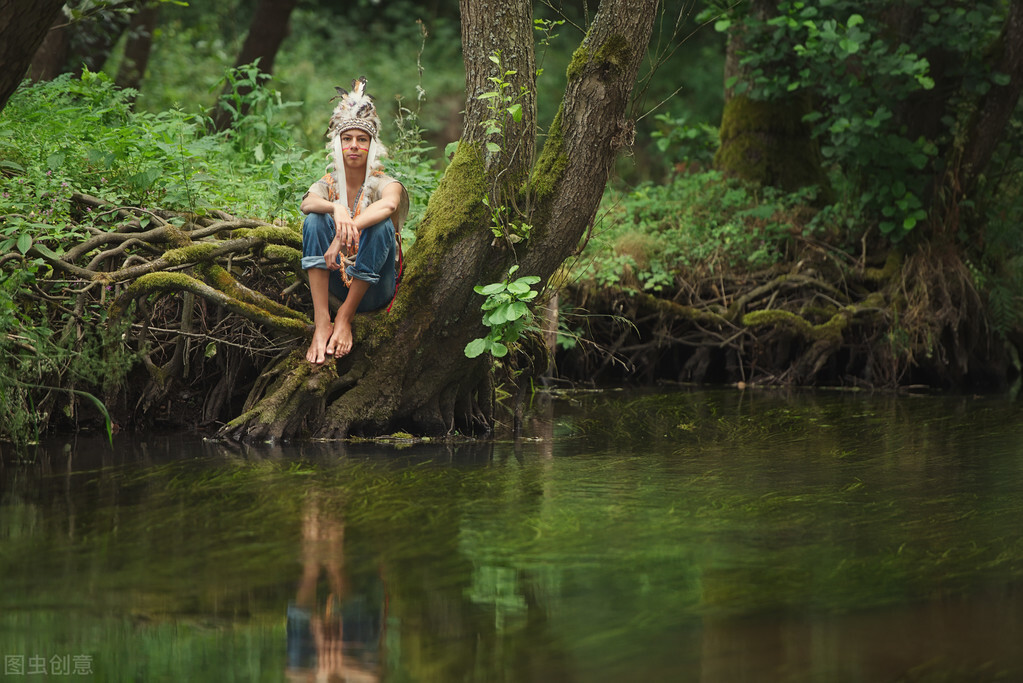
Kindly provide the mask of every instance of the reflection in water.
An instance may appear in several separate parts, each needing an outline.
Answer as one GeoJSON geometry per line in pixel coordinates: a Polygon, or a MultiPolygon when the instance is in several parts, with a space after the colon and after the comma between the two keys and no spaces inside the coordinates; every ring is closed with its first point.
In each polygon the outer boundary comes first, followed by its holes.
{"type": "Polygon", "coordinates": [[[378,681],[380,677],[380,657],[383,646],[386,620],[386,596],[381,578],[374,574],[354,580],[350,575],[345,556],[343,519],[330,516],[314,492],[305,507],[302,530],[302,572],[295,601],[287,606],[287,677],[289,681],[346,681],[361,682],[378,681]],[[320,598],[317,591],[321,574],[325,574],[329,591],[325,598],[320,598]]]}
{"type": "Polygon", "coordinates": [[[99,440],[43,445],[34,464],[3,464],[0,475],[0,655],[89,657],[97,680],[273,681],[334,679],[404,681],[799,681],[826,682],[1023,680],[1023,425],[1018,404],[991,400],[713,392],[621,393],[560,399],[523,440],[509,443],[224,445],[183,438],[135,440],[119,434],[114,450],[99,440]]]}

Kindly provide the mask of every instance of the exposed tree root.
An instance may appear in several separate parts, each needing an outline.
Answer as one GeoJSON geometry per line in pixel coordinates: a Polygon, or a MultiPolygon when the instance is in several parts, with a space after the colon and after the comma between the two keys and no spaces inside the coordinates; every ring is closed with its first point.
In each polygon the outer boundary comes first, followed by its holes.
{"type": "Polygon", "coordinates": [[[578,282],[562,297],[588,327],[582,334],[593,342],[559,354],[559,372],[575,380],[671,379],[684,382],[857,386],[893,389],[909,385],[980,390],[1006,388],[1016,372],[1008,352],[986,323],[983,304],[968,270],[956,252],[925,249],[905,257],[893,251],[882,267],[860,268],[850,259],[822,258],[820,249],[810,249],[795,263],[757,272],[708,275],[695,272],[681,273],[673,301],[651,294],[602,291],[578,282]],[[615,323],[619,316],[635,322],[632,327],[615,323]]]}

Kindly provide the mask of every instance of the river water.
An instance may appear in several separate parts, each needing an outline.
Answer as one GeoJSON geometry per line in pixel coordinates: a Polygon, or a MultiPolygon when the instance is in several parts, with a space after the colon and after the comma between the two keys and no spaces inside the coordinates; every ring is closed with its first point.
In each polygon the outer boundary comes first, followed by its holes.
{"type": "Polygon", "coordinates": [[[1023,680],[1023,426],[1020,404],[1003,398],[880,396],[846,392],[698,391],[581,393],[538,400],[526,439],[492,443],[312,443],[245,447],[208,442],[190,435],[115,436],[113,447],[93,436],[50,441],[0,469],[0,651],[8,680],[183,681],[701,681],[950,681],[1023,680]]]}

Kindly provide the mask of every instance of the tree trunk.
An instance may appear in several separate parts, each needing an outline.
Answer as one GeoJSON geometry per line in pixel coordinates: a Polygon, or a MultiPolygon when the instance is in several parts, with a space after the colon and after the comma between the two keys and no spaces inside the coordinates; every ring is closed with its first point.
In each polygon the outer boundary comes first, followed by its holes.
{"type": "Polygon", "coordinates": [[[1019,102],[1023,84],[1023,3],[1012,2],[992,59],[992,71],[1010,76],[1009,82],[1004,85],[993,85],[983,97],[978,105],[976,114],[968,127],[963,149],[961,184],[964,196],[970,195],[979,178],[985,171],[997,147],[1005,137],[1005,130],[1019,102]]]}
{"type": "Polygon", "coordinates": [[[128,38],[125,48],[123,60],[119,68],[115,81],[118,86],[138,90],[147,67],[151,51],[153,34],[158,23],[159,5],[149,5],[141,9],[133,17],[128,29],[128,38]]]}
{"type": "MultiPolygon", "coordinates": [[[[992,72],[1008,75],[1009,81],[1003,85],[993,84],[976,104],[972,115],[964,127],[964,131],[945,154],[945,169],[933,181],[935,202],[930,208],[931,239],[949,240],[957,234],[961,226],[964,200],[971,200],[999,145],[1006,137],[1005,133],[1023,93],[1023,3],[1011,2],[999,37],[991,51],[990,65],[992,72]]],[[[982,229],[969,237],[972,243],[983,243],[982,229]]]]}
{"type": "MultiPolygon", "coordinates": [[[[299,0],[261,0],[254,13],[246,39],[235,63],[236,67],[247,65],[259,59],[259,70],[266,74],[272,74],[275,58],[282,42],[288,34],[290,16],[299,0]]],[[[213,117],[214,127],[220,131],[225,130],[231,126],[233,119],[232,112],[218,105],[213,117]]],[[[223,93],[228,92],[231,85],[227,84],[223,93]]],[[[240,93],[247,92],[248,88],[239,88],[240,93]]]]}
{"type": "MultiPolygon", "coordinates": [[[[746,48],[743,23],[736,21],[729,33],[725,66],[725,102],[720,130],[720,145],[714,159],[715,167],[730,175],[758,184],[777,187],[790,191],[816,184],[825,187],[828,182],[822,168],[818,145],[812,138],[810,127],[802,118],[812,110],[811,99],[805,95],[789,96],[768,101],[756,100],[745,94],[736,94],[734,85],[741,83],[751,84],[747,70],[741,63],[742,54],[746,48]],[[732,79],[736,79],[732,87],[727,86],[732,79]]],[[[777,14],[775,3],[768,0],[751,0],[748,12],[759,21],[766,21],[777,14]]]]}
{"type": "Polygon", "coordinates": [[[10,97],[20,84],[34,55],[43,41],[63,5],[62,0],[38,0],[32,3],[27,3],[20,0],[0,0],[0,111],[4,107],[10,97]]]}
{"type": "MultiPolygon", "coordinates": [[[[392,312],[365,315],[356,320],[354,352],[322,367],[311,367],[298,351],[279,363],[272,386],[249,397],[249,409],[222,429],[221,436],[238,439],[280,438],[305,433],[337,439],[356,434],[382,434],[398,429],[432,435],[487,432],[493,427],[493,398],[487,357],[468,360],[461,351],[469,341],[484,334],[480,306],[483,298],[473,292],[473,286],[500,280],[518,255],[522,274],[538,275],[545,281],[575,249],[594,216],[617,151],[631,142],[633,127],[624,117],[640,62],[645,54],[657,9],[657,0],[603,0],[586,38],[573,59],[563,102],[538,160],[527,159],[528,142],[503,145],[497,164],[481,142],[480,125],[491,113],[471,98],[496,70],[487,55],[501,48],[501,69],[533,80],[533,32],[529,0],[481,0],[468,7],[464,36],[468,94],[466,131],[417,231],[417,240],[392,312]],[[519,195],[519,208],[527,207],[533,229],[517,255],[502,242],[492,245],[490,214],[483,202],[500,177],[520,162],[532,169],[530,179],[519,195]],[[503,24],[484,20],[501,15],[503,24]]],[[[522,124],[511,129],[528,137],[536,122],[531,106],[524,106],[522,124]]]]}
{"type": "Polygon", "coordinates": [[[71,46],[70,33],[68,29],[67,20],[61,13],[54,22],[42,43],[36,51],[29,68],[28,78],[34,82],[48,81],[53,79],[64,72],[69,59],[71,46]]]}
{"type": "Polygon", "coordinates": [[[72,73],[78,78],[86,68],[93,72],[101,70],[113,48],[130,23],[129,11],[140,3],[133,0],[115,3],[97,10],[96,14],[77,21],[72,25],[62,16],[58,16],[42,45],[38,48],[32,59],[29,75],[33,81],[49,81],[63,73],[72,73]]]}

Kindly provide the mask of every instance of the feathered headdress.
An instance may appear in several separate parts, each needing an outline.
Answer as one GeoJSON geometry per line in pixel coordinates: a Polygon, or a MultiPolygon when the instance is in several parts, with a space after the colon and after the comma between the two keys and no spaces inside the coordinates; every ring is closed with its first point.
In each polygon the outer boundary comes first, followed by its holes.
{"type": "Polygon", "coordinates": [[[332,159],[332,163],[327,170],[333,173],[338,191],[344,196],[346,181],[343,153],[340,139],[343,132],[353,129],[359,129],[369,134],[371,138],[366,167],[366,181],[380,166],[378,159],[386,154],[386,148],[380,143],[379,134],[381,123],[372,98],[366,91],[367,80],[364,76],[352,81],[352,92],[336,86],[336,96],[330,100],[339,100],[332,113],[326,135],[328,139],[327,148],[332,153],[327,157],[332,159]]]}

